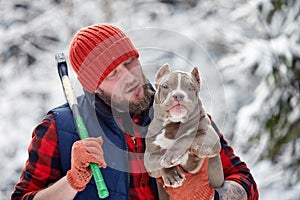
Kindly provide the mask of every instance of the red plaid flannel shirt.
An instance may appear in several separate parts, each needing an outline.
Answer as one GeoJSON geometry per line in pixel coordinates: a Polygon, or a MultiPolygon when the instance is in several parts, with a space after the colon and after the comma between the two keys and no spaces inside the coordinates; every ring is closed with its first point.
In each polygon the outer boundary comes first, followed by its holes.
{"type": "MultiPolygon", "coordinates": [[[[149,184],[150,178],[144,166],[144,158],[143,154],[145,151],[145,145],[143,141],[139,126],[134,125],[140,121],[139,116],[137,116],[132,119],[133,120],[132,133],[125,133],[126,138],[127,146],[129,152],[128,157],[129,163],[128,161],[130,176],[130,199],[141,199],[146,200],[157,199],[155,191],[149,184]]],[[[122,127],[123,123],[121,119],[118,120],[122,127]]]]}
{"type": "MultiPolygon", "coordinates": [[[[45,188],[50,184],[55,182],[62,177],[60,161],[60,155],[58,147],[58,138],[55,125],[55,120],[53,115],[47,115],[35,129],[33,132],[32,139],[28,149],[29,157],[24,167],[19,181],[15,186],[14,190],[11,197],[12,200],[31,200],[38,191],[45,188]]],[[[234,153],[233,150],[224,139],[222,134],[219,132],[222,146],[221,156],[223,168],[224,170],[225,180],[234,180],[244,187],[248,195],[248,200],[258,200],[258,190],[255,182],[246,164],[239,159],[234,153]]],[[[131,199],[144,199],[147,195],[147,198],[153,198],[152,188],[147,185],[149,178],[146,173],[130,173],[130,191],[131,199]]],[[[135,136],[135,145],[129,135],[127,135],[126,140],[128,144],[128,152],[143,152],[144,150],[141,137],[135,136]]],[[[129,157],[129,167],[134,168],[136,167],[143,168],[142,158],[133,157],[129,157]]]]}

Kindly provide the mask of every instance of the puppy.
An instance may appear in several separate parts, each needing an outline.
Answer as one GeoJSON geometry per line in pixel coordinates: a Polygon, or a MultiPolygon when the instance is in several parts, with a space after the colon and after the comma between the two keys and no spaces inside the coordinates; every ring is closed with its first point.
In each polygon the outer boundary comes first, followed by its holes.
{"type": "Polygon", "coordinates": [[[200,85],[200,78],[198,70],[196,67],[189,73],[181,71],[171,71],[168,64],[164,64],[158,71],[155,76],[155,86],[157,90],[155,96],[153,108],[154,110],[154,117],[148,128],[146,139],[146,147],[144,159],[145,166],[151,177],[158,178],[162,177],[165,186],[175,188],[181,186],[185,178],[178,165],[184,170],[189,173],[196,173],[200,170],[205,158],[210,158],[208,173],[210,184],[214,187],[220,187],[223,183],[224,179],[222,167],[219,155],[221,148],[219,136],[215,132],[199,97],[200,85]]]}

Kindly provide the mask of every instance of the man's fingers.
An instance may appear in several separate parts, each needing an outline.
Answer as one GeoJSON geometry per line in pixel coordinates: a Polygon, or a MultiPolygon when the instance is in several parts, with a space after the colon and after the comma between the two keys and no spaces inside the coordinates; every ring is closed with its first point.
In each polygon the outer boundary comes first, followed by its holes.
{"type": "Polygon", "coordinates": [[[85,147],[88,155],[86,157],[86,162],[90,163],[92,162],[98,164],[100,168],[101,167],[105,168],[106,166],[105,160],[104,159],[102,146],[103,142],[102,137],[97,137],[99,138],[88,138],[84,140],[83,141],[85,147]]]}
{"type": "Polygon", "coordinates": [[[87,138],[83,140],[81,140],[85,146],[96,146],[100,145],[102,148],[103,141],[102,137],[99,137],[95,138],[87,138]]]}
{"type": "Polygon", "coordinates": [[[87,156],[87,160],[88,162],[92,162],[96,163],[101,167],[106,167],[106,164],[104,159],[103,152],[102,148],[94,147],[90,147],[86,148],[88,152],[89,156],[87,156]]]}

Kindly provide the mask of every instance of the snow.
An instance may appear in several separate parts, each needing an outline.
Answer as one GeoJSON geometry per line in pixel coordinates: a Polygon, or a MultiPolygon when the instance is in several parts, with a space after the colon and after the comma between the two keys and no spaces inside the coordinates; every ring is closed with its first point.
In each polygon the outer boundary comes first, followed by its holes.
{"type": "MultiPolygon", "coordinates": [[[[103,1],[84,0],[62,1],[53,1],[5,0],[0,2],[0,38],[0,61],[1,65],[0,82],[0,136],[4,139],[0,140],[0,200],[9,198],[13,185],[17,182],[27,157],[27,148],[31,138],[31,132],[49,109],[61,104],[65,101],[54,58],[55,53],[60,52],[67,54],[70,40],[78,29],[94,23],[105,22],[114,24],[124,29],[140,52],[140,59],[146,76],[152,81],[157,69],[166,62],[174,69],[191,70],[194,65],[198,67],[202,78],[201,95],[206,110],[211,114],[226,137],[233,146],[237,154],[248,164],[260,190],[260,199],[289,200],[300,199],[300,183],[288,181],[292,173],[283,166],[268,160],[259,161],[259,154],[265,150],[269,138],[263,134],[254,146],[247,145],[248,140],[255,131],[261,131],[261,121],[254,117],[259,113],[269,114],[276,105],[281,91],[272,90],[263,80],[272,70],[272,66],[277,62],[276,55],[281,55],[287,58],[287,63],[291,63],[293,56],[300,55],[299,37],[300,33],[298,10],[300,1],[294,1],[294,6],[290,6],[290,12],[277,12],[271,24],[265,23],[268,12],[274,8],[270,0],[260,0],[198,1],[197,6],[192,7],[187,3],[192,1],[179,0],[175,7],[155,0],[103,1]],[[29,61],[26,55],[31,55],[36,61],[31,65],[27,65],[29,61]],[[16,47],[14,56],[10,56],[8,48],[16,47]],[[248,73],[256,63],[258,67],[254,74],[248,73]],[[271,40],[266,40],[266,35],[272,35],[271,40]],[[273,98],[267,99],[271,93],[273,98]],[[267,101],[268,105],[263,104],[267,101]]],[[[81,94],[81,88],[73,71],[68,70],[77,94],[81,94]]],[[[294,109],[289,118],[291,123],[300,118],[300,109],[294,109]]],[[[291,104],[297,108],[299,101],[299,95],[291,99],[291,104]]],[[[280,66],[282,75],[289,74],[289,67],[280,66]]],[[[285,157],[284,164],[292,161],[292,157],[285,157]]]]}

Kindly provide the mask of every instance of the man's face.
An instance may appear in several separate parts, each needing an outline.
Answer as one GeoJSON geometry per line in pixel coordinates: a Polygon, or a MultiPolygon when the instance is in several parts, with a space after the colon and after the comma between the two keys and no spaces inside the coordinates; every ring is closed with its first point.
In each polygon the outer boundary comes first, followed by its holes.
{"type": "Polygon", "coordinates": [[[107,104],[111,105],[115,109],[120,111],[139,112],[149,107],[152,92],[149,88],[148,84],[144,75],[141,68],[138,58],[134,57],[133,56],[116,67],[104,80],[101,84],[96,91],[100,98],[104,100],[107,104]]]}

